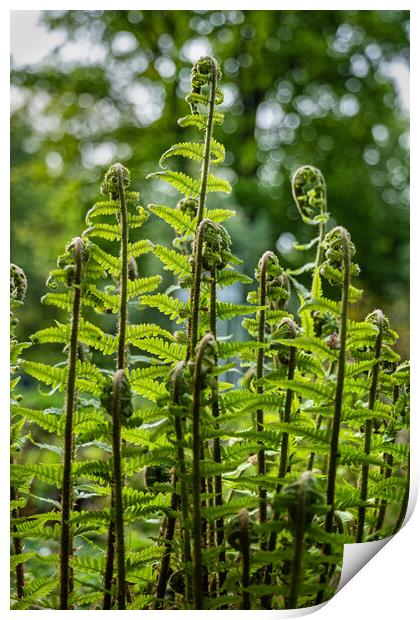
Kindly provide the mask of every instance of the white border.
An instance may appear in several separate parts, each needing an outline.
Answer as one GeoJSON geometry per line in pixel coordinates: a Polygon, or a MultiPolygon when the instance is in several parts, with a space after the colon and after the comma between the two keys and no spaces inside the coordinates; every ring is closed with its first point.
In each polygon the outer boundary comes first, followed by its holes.
{"type": "MultiPolygon", "coordinates": [[[[399,534],[395,537],[334,596],[327,604],[317,611],[309,608],[306,613],[315,612],[318,620],[352,620],[356,617],[390,620],[399,615],[408,620],[417,617],[418,605],[417,601],[420,543],[420,510],[417,505],[413,515],[399,534]]],[[[0,385],[2,400],[1,436],[4,443],[0,452],[0,537],[1,543],[0,566],[0,608],[3,618],[34,613],[23,611],[11,612],[8,607],[9,595],[8,568],[9,513],[8,454],[8,379],[8,300],[9,244],[8,240],[9,214],[3,203],[1,233],[4,237],[0,243],[1,323],[0,341],[3,345],[0,360],[0,385]]],[[[411,11],[412,41],[412,75],[419,75],[419,59],[420,13],[417,2],[407,1],[400,8],[396,2],[382,1],[347,2],[318,0],[318,2],[300,1],[279,3],[267,2],[256,7],[256,2],[216,0],[209,2],[180,1],[176,3],[154,1],[153,9],[189,10],[199,9],[288,10],[390,10],[401,8],[411,11]]],[[[9,181],[9,104],[7,96],[9,79],[9,10],[87,9],[85,2],[73,2],[70,6],[57,1],[43,3],[42,7],[16,0],[1,7],[1,52],[0,61],[3,96],[1,102],[1,173],[3,196],[9,181]]],[[[410,512],[414,508],[419,480],[420,462],[420,407],[417,384],[419,377],[418,353],[419,329],[415,315],[411,327],[411,355],[413,371],[411,457],[411,483],[410,512]]],[[[231,620],[263,614],[267,616],[292,617],[303,614],[299,612],[263,611],[237,611],[199,612],[203,618],[213,613],[228,614],[231,620]]],[[[420,265],[419,253],[420,243],[413,242],[411,250],[412,279],[411,292],[412,308],[420,298],[420,281],[415,268],[420,265]]],[[[420,136],[418,114],[412,113],[412,171],[420,171],[419,150],[415,140],[420,136]]],[[[119,612],[114,610],[114,615],[154,613],[155,618],[196,613],[192,611],[119,612]]],[[[88,6],[89,10],[99,9],[112,10],[121,9],[116,4],[102,0],[101,2],[91,1],[88,6]]],[[[418,209],[413,208],[411,214],[412,238],[416,239],[420,232],[418,209]]],[[[412,93],[412,110],[420,111],[420,87],[412,93]]],[[[142,3],[124,2],[124,10],[142,9],[142,3]]],[[[412,205],[418,204],[419,190],[415,183],[413,188],[412,205]]],[[[42,613],[61,618],[64,612],[43,610],[42,613]]],[[[92,611],[99,617],[102,611],[92,611]]],[[[73,615],[85,613],[74,610],[73,615]]]]}

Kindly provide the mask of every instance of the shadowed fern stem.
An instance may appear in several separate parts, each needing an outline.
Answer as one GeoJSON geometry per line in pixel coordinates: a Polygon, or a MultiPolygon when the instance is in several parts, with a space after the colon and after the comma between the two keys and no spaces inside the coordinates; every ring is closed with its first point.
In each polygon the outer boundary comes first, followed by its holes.
{"type": "Polygon", "coordinates": [[[118,609],[125,610],[125,560],[124,537],[124,515],[122,493],[123,484],[121,462],[121,419],[123,415],[123,401],[124,393],[127,389],[127,381],[124,369],[119,369],[114,376],[112,390],[112,402],[111,407],[112,429],[113,464],[114,486],[115,531],[117,566],[117,603],[118,609]]]}
{"type": "MultiPolygon", "coordinates": [[[[324,243],[327,248],[326,257],[329,262],[328,253],[332,253],[334,257],[334,264],[341,263],[341,282],[342,290],[340,324],[339,333],[340,345],[337,369],[337,374],[331,435],[327,477],[327,493],[326,500],[329,507],[325,521],[325,529],[327,533],[332,533],[333,529],[336,480],[339,452],[339,439],[344,388],[346,359],[347,324],[351,267],[351,242],[349,234],[343,227],[337,227],[328,233],[324,243]]],[[[320,584],[326,584],[328,570],[327,565],[320,579],[320,584]]],[[[331,543],[325,543],[323,548],[326,556],[331,555],[331,543]]],[[[316,604],[322,602],[323,596],[323,589],[317,593],[316,604]]]]}
{"type": "MultiPolygon", "coordinates": [[[[217,272],[215,267],[212,267],[210,277],[210,331],[212,332],[215,342],[217,338],[217,314],[216,310],[217,292],[217,272]]],[[[212,415],[216,421],[220,413],[219,406],[219,400],[218,379],[215,375],[212,387],[212,415]]],[[[223,503],[222,486],[222,476],[217,473],[214,479],[215,505],[220,507],[223,503]]],[[[215,532],[216,544],[219,548],[223,545],[224,535],[224,519],[222,517],[216,520],[216,528],[215,532]]],[[[216,436],[213,441],[213,458],[215,463],[222,463],[221,453],[220,437],[216,436]]],[[[218,584],[220,590],[222,588],[225,577],[225,571],[219,571],[218,576],[218,584]]],[[[219,562],[225,562],[225,552],[222,548],[219,555],[219,562]]],[[[219,426],[215,421],[215,429],[218,430],[219,426]]],[[[217,352],[215,355],[215,363],[217,366],[217,352]]]]}
{"type": "Polygon", "coordinates": [[[72,461],[73,451],[73,418],[76,405],[76,367],[78,351],[78,338],[80,318],[81,294],[81,287],[83,264],[84,243],[81,238],[76,238],[73,243],[74,261],[74,278],[72,287],[73,291],[71,329],[68,359],[68,378],[66,391],[64,441],[62,496],[61,516],[60,555],[60,609],[65,610],[69,609],[70,571],[70,560],[72,552],[72,539],[70,527],[70,515],[73,503],[72,461]]]}
{"type": "Polygon", "coordinates": [[[250,595],[247,589],[250,584],[250,541],[249,524],[248,513],[246,509],[241,509],[239,514],[240,522],[240,548],[242,567],[242,602],[241,609],[245,610],[249,610],[251,607],[250,595]]]}
{"type": "MultiPolygon", "coordinates": [[[[278,478],[284,478],[287,472],[289,444],[289,433],[283,431],[281,442],[278,478]]],[[[286,392],[284,411],[284,422],[290,425],[293,397],[293,392],[289,387],[286,392]]],[[[294,379],[296,364],[296,354],[297,352],[295,347],[290,347],[289,357],[287,371],[287,380],[291,381],[294,379]]],[[[276,547],[277,537],[277,533],[274,529],[270,534],[267,549],[270,551],[274,551],[276,547]]],[[[282,320],[288,327],[292,338],[296,337],[297,333],[297,325],[291,320],[287,318],[282,320]]],[[[265,567],[264,578],[264,584],[268,585],[270,584],[273,565],[269,564],[265,567]]],[[[271,605],[272,594],[268,594],[262,597],[262,605],[265,609],[269,609],[271,605]]],[[[273,521],[277,521],[280,516],[278,510],[273,509],[273,521]]],[[[280,493],[282,487],[282,483],[278,483],[276,489],[276,494],[280,493]]]]}
{"type": "Polygon", "coordinates": [[[203,373],[202,364],[206,349],[209,345],[214,342],[213,335],[209,333],[204,336],[198,345],[195,358],[193,380],[193,408],[192,412],[193,424],[192,432],[193,450],[192,484],[193,504],[193,523],[192,527],[193,549],[193,574],[192,578],[193,586],[193,600],[195,609],[202,609],[203,605],[203,568],[201,548],[201,469],[200,465],[201,459],[201,436],[200,411],[202,383],[203,379],[202,374],[203,373]]]}
{"type": "MultiPolygon", "coordinates": [[[[369,411],[373,410],[375,405],[377,394],[379,372],[380,370],[380,359],[382,346],[384,326],[384,315],[380,310],[376,310],[374,321],[378,328],[378,332],[375,343],[375,349],[374,354],[376,362],[372,369],[370,386],[368,407],[369,411]]],[[[359,506],[358,511],[358,518],[356,538],[357,543],[363,542],[366,508],[365,503],[368,497],[369,463],[365,462],[362,467],[360,490],[360,501],[364,504],[359,506]]],[[[364,454],[368,457],[371,450],[371,445],[373,422],[371,418],[365,420],[364,439],[364,454]]]]}
{"type": "MultiPolygon", "coordinates": [[[[277,259],[271,251],[267,251],[262,256],[259,262],[259,304],[262,308],[258,313],[258,327],[257,342],[263,344],[265,340],[265,317],[266,313],[265,308],[266,304],[267,282],[267,265],[269,261],[277,259]]],[[[266,489],[260,488],[259,493],[259,518],[261,523],[266,522],[267,512],[266,500],[267,494],[266,489]]],[[[263,378],[264,365],[264,349],[260,346],[257,353],[256,376],[257,383],[263,378]]],[[[265,452],[262,447],[257,453],[258,465],[258,476],[264,476],[266,471],[265,460],[265,452]]],[[[256,410],[256,432],[264,432],[264,413],[262,409],[256,410]]],[[[263,394],[264,388],[259,382],[257,385],[257,394],[263,394]]],[[[262,540],[260,548],[265,548],[266,544],[262,540]]]]}
{"type": "MultiPolygon", "coordinates": [[[[128,255],[128,222],[127,205],[125,193],[125,188],[129,183],[129,171],[118,163],[110,167],[105,178],[106,187],[105,191],[118,198],[119,204],[119,220],[121,233],[120,254],[121,264],[120,287],[119,291],[120,299],[117,336],[118,340],[117,371],[126,368],[126,340],[127,318],[128,314],[127,305],[128,273],[129,260],[128,255]]],[[[104,609],[110,609],[112,603],[111,590],[114,568],[115,545],[117,541],[115,532],[116,524],[113,515],[117,510],[113,492],[111,498],[111,517],[108,532],[106,563],[104,582],[104,596],[103,605],[104,609]]],[[[121,482],[115,481],[115,471],[113,488],[121,482]]],[[[124,548],[119,549],[124,556],[124,548]]],[[[120,452],[121,445],[117,448],[120,452]]],[[[119,518],[115,513],[115,519],[119,518]]]]}

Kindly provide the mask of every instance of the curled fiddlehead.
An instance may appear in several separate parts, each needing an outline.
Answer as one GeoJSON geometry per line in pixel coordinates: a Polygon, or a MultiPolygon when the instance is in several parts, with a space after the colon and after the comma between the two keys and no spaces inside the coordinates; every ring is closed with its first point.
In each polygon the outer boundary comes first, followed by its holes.
{"type": "Polygon", "coordinates": [[[308,249],[317,243],[317,249],[315,261],[313,268],[313,275],[311,293],[311,297],[318,296],[319,288],[319,267],[321,262],[322,250],[322,244],[325,233],[325,227],[328,220],[327,203],[327,188],[322,172],[318,169],[309,165],[305,165],[298,168],[295,172],[292,178],[292,192],[295,203],[301,217],[304,222],[311,225],[316,225],[320,228],[318,236],[305,246],[297,246],[297,249],[308,249]]]}
{"type": "Polygon", "coordinates": [[[19,302],[23,302],[26,295],[27,287],[27,279],[25,274],[23,270],[18,266],[12,263],[10,266],[10,298],[19,302]]]}
{"type": "Polygon", "coordinates": [[[295,172],[292,178],[292,191],[295,202],[303,221],[310,224],[319,224],[321,220],[325,219],[327,200],[327,192],[325,180],[320,170],[310,165],[305,165],[298,168],[295,172]]]}

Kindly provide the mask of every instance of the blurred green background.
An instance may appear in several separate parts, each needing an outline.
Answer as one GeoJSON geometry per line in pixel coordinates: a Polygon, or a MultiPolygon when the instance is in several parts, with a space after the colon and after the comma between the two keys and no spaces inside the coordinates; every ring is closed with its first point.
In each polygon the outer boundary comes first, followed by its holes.
{"type": "MultiPolygon", "coordinates": [[[[293,241],[308,241],[316,232],[301,222],[291,198],[290,177],[296,167],[307,162],[322,169],[328,184],[329,208],[334,221],[348,228],[357,247],[357,260],[362,270],[358,285],[366,290],[364,300],[355,311],[361,316],[381,305],[400,334],[399,352],[408,356],[408,270],[409,218],[408,193],[408,11],[226,11],[17,11],[12,13],[12,189],[12,259],[26,271],[30,283],[26,305],[19,313],[21,338],[51,323],[57,312],[40,305],[47,275],[65,244],[83,230],[84,215],[97,198],[101,179],[109,163],[119,159],[132,170],[133,187],[140,191],[141,203],[158,202],[175,205],[179,195],[160,182],[144,180],[147,174],[157,169],[159,157],[172,143],[190,138],[188,132],[177,125],[177,118],[185,114],[191,64],[201,55],[211,53],[219,60],[223,73],[225,124],[216,137],[226,145],[227,157],[220,173],[231,181],[234,189],[229,197],[213,195],[211,205],[238,209],[239,217],[228,224],[236,252],[244,261],[244,270],[252,275],[259,256],[266,249],[277,249],[285,266],[296,266],[312,259],[293,250],[293,241]]],[[[170,239],[170,231],[152,216],[142,232],[156,243],[170,239]]],[[[154,257],[145,257],[139,266],[143,275],[161,268],[154,257]]]]}

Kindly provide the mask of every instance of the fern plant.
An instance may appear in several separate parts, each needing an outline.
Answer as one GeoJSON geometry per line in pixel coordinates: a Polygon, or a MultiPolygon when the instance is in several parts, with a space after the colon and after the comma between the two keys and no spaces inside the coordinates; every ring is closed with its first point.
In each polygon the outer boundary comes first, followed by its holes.
{"type": "MultiPolygon", "coordinates": [[[[11,422],[10,459],[11,465],[15,464],[25,441],[25,436],[22,432],[25,420],[16,409],[22,397],[16,389],[20,379],[19,373],[21,360],[20,356],[29,345],[28,343],[20,343],[16,336],[16,331],[18,320],[15,315],[16,310],[23,304],[27,289],[27,280],[24,271],[15,264],[10,264],[10,352],[11,374],[10,399],[12,408],[11,415],[11,422]]],[[[16,598],[23,599],[25,592],[24,556],[21,538],[17,534],[16,524],[12,524],[13,555],[11,559],[11,567],[14,571],[16,598]]],[[[27,493],[27,488],[20,489],[18,484],[10,484],[11,518],[16,521],[20,516],[20,509],[24,507],[26,503],[25,497],[27,493]]]]}
{"type": "MultiPolygon", "coordinates": [[[[167,181],[182,194],[176,205],[149,205],[148,212],[137,206],[138,195],[130,190],[130,173],[121,163],[110,166],[101,187],[104,198],[87,212],[87,229],[70,243],[49,276],[44,304],[57,306],[62,320],[32,335],[30,357],[20,360],[27,345],[18,343],[14,316],[11,330],[12,368],[11,533],[13,556],[12,609],[289,609],[309,606],[332,597],[340,574],[343,544],[385,537],[400,528],[408,502],[409,365],[393,349],[398,336],[379,309],[360,321],[349,317],[350,302],[355,306],[363,293],[352,284],[358,273],[351,236],[341,225],[328,231],[327,190],[322,172],[308,165],[297,170],[292,180],[292,193],[304,222],[318,227],[318,235],[301,250],[317,246],[315,260],[296,270],[284,270],[273,250],[263,253],[252,279],[243,274],[225,223],[235,212],[206,204],[209,192],[230,192],[229,183],[213,174],[211,167],[224,161],[224,147],[213,135],[224,119],[217,107],[223,100],[220,69],[214,59],[204,56],[193,66],[188,103],[191,111],[178,122],[187,131],[202,132],[202,140],[176,143],[161,156],[161,168],[179,156],[186,165],[181,171],[164,168],[150,177],[167,181]],[[15,390],[21,371],[48,387],[43,410],[23,405],[15,390]],[[136,236],[149,214],[166,222],[175,233],[171,248],[136,236]],[[156,292],[161,276],[141,277],[137,258],[150,251],[173,276],[172,286],[156,292]],[[253,285],[243,305],[221,301],[221,288],[253,285]],[[237,341],[228,336],[229,322],[241,319],[248,337],[237,341]],[[155,312],[157,323],[137,323],[132,309],[140,307],[155,312]],[[310,292],[299,281],[300,273],[313,272],[310,292]],[[324,291],[326,281],[340,291],[340,299],[330,298],[324,291]],[[291,285],[298,291],[299,309],[294,311],[291,285]],[[38,359],[38,344],[49,345],[45,358],[38,359]],[[37,459],[26,459],[27,444],[37,451],[37,459]],[[55,347],[64,345],[64,357],[55,347]]],[[[18,267],[11,271],[12,312],[20,305],[27,280],[18,267]]]]}

